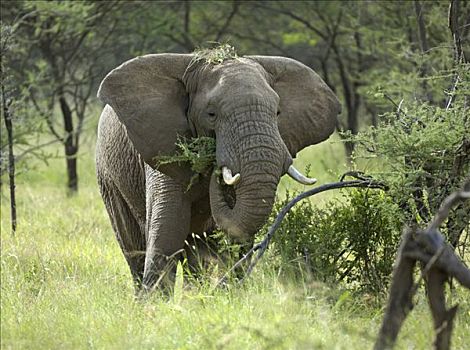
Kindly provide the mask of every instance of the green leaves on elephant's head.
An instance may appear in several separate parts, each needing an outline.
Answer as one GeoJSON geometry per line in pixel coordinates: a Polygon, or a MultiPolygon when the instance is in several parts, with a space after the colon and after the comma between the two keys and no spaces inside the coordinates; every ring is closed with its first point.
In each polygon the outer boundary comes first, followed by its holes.
{"type": "Polygon", "coordinates": [[[208,49],[199,49],[194,51],[194,60],[198,62],[203,61],[207,64],[217,65],[229,60],[239,58],[234,47],[228,44],[222,44],[214,48],[208,49]]]}

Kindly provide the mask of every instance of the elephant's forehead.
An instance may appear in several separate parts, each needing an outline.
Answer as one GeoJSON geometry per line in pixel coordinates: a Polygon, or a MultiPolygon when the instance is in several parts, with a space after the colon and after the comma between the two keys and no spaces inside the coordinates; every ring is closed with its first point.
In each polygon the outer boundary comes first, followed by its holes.
{"type": "Polygon", "coordinates": [[[265,75],[264,75],[262,70],[257,69],[257,67],[250,65],[245,65],[237,67],[232,67],[235,69],[230,69],[223,73],[220,77],[218,81],[218,86],[223,90],[227,89],[232,92],[235,90],[239,90],[247,92],[253,89],[257,90],[266,91],[269,86],[265,75]]]}
{"type": "Polygon", "coordinates": [[[244,58],[239,58],[210,67],[210,73],[205,80],[201,81],[200,92],[203,92],[202,96],[210,99],[214,104],[221,100],[231,99],[235,96],[254,95],[258,94],[264,99],[271,99],[278,100],[278,96],[269,84],[270,78],[268,74],[260,64],[252,60],[244,58]]]}
{"type": "Polygon", "coordinates": [[[222,64],[214,66],[213,71],[218,76],[220,80],[225,81],[233,81],[233,79],[246,79],[250,77],[254,79],[259,79],[259,77],[264,75],[264,69],[257,63],[251,60],[243,58],[239,58],[234,60],[228,61],[222,64]]]}

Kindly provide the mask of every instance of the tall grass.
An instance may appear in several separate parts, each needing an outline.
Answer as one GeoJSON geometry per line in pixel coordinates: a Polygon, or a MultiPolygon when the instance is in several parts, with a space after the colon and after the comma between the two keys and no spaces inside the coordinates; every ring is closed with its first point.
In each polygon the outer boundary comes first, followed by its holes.
{"type": "MultiPolygon", "coordinates": [[[[285,277],[281,280],[266,256],[246,285],[214,291],[210,277],[199,284],[185,277],[175,296],[165,297],[156,294],[144,300],[135,299],[130,274],[116,242],[95,183],[92,151],[85,149],[79,160],[80,187],[78,196],[68,198],[65,193],[64,159],[51,159],[48,165],[40,164],[19,178],[18,189],[18,230],[15,238],[9,234],[8,201],[6,188],[2,192],[1,239],[1,349],[314,349],[358,349],[371,348],[380,323],[383,310],[371,301],[371,295],[353,296],[339,287],[285,277]]],[[[417,305],[401,334],[398,348],[430,349],[432,324],[422,292],[417,299],[417,305]]],[[[338,174],[343,163],[342,146],[323,144],[312,150],[304,151],[297,164],[300,169],[311,159],[315,161],[311,174],[323,182],[336,178],[336,173],[326,171],[333,168],[338,174]]],[[[458,288],[450,293],[452,302],[461,304],[456,321],[453,342],[455,349],[467,349],[470,339],[470,294],[458,288]]],[[[279,192],[292,187],[292,182],[283,178],[279,192]]]]}

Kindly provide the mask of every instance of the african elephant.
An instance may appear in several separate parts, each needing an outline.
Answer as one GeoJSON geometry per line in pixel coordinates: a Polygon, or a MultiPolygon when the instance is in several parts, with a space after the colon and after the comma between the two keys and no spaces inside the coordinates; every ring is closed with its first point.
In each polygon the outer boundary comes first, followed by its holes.
{"type": "Polygon", "coordinates": [[[324,141],[333,133],[340,107],[337,97],[315,72],[299,62],[289,58],[264,56],[247,56],[228,59],[222,62],[210,63],[193,54],[151,54],[132,59],[111,71],[103,80],[97,95],[106,105],[99,120],[96,154],[96,164],[99,187],[113,227],[136,284],[145,289],[154,288],[167,266],[168,258],[185,247],[185,241],[191,233],[209,232],[216,225],[239,241],[249,241],[268,218],[274,202],[276,189],[282,175],[287,173],[303,183],[313,183],[315,179],[308,179],[291,167],[292,159],[301,148],[324,141]],[[189,166],[182,164],[167,164],[156,167],[155,156],[175,154],[177,136],[189,137],[212,136],[216,141],[216,165],[213,172],[199,178],[199,182],[186,192],[186,187],[193,174],[189,166]],[[227,199],[224,187],[232,191],[232,200],[227,199]]]}

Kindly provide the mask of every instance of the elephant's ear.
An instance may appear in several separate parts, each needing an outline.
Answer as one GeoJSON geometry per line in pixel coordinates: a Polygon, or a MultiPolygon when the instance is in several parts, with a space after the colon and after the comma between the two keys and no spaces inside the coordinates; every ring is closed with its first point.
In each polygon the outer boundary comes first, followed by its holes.
{"type": "Polygon", "coordinates": [[[186,89],[181,80],[185,70],[193,56],[184,54],[152,54],[131,59],[110,72],[101,83],[98,93],[98,97],[113,108],[121,122],[125,125],[128,135],[137,151],[150,166],[155,167],[155,156],[172,155],[176,149],[175,143],[178,135],[185,136],[191,135],[186,116],[188,100],[186,89]]]}
{"type": "Polygon", "coordinates": [[[318,143],[326,139],[334,132],[338,115],[341,110],[341,106],[336,96],[323,80],[312,69],[297,61],[289,58],[270,56],[246,56],[256,61],[273,77],[272,87],[280,97],[279,131],[292,156],[305,147],[318,143]]]}

